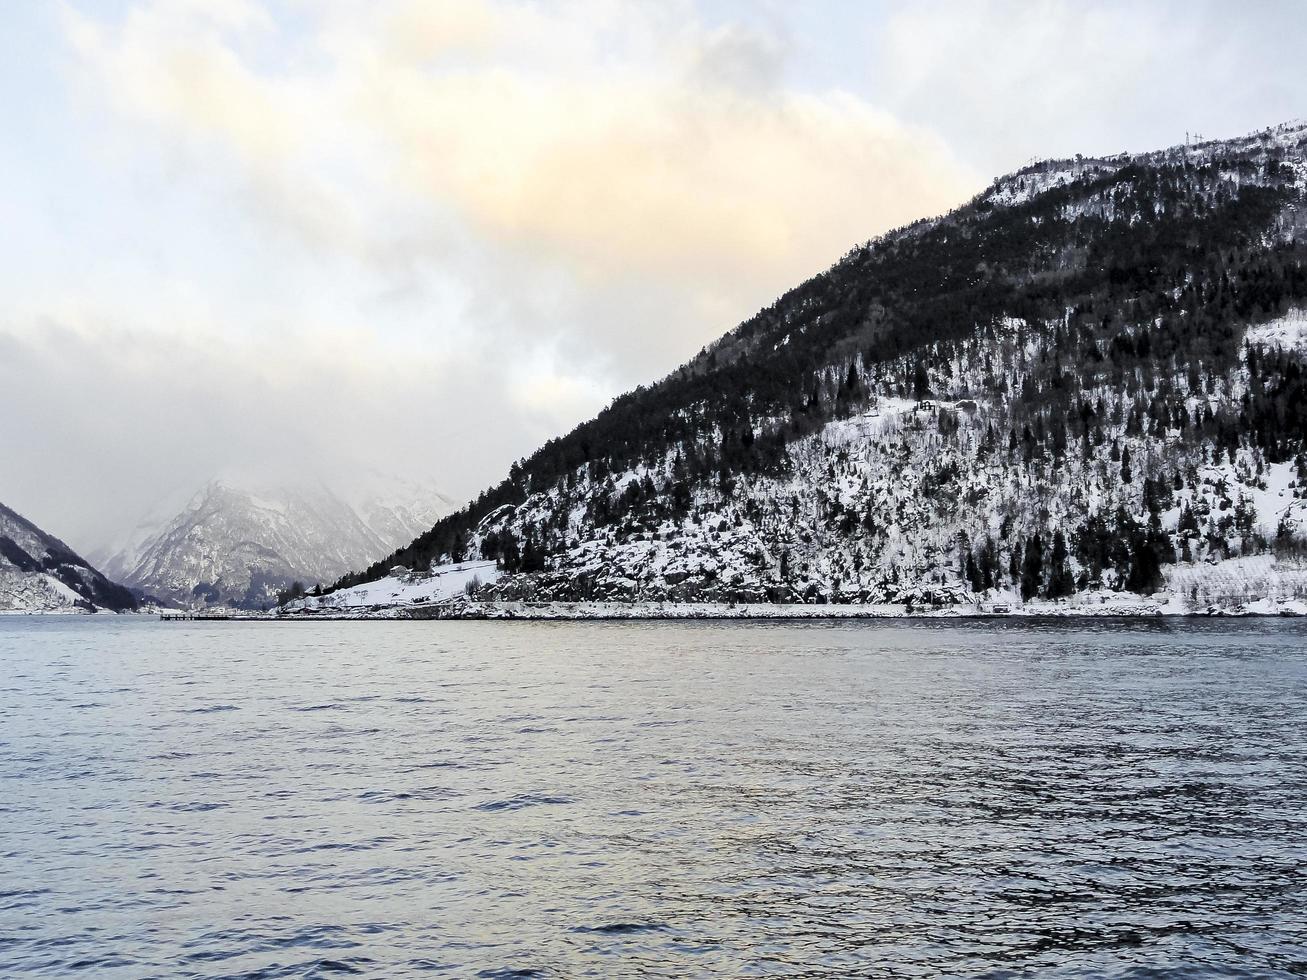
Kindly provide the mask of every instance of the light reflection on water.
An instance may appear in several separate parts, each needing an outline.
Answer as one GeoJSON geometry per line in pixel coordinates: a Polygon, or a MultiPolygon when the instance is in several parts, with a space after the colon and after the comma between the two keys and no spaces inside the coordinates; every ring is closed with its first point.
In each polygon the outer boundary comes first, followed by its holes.
{"type": "Polygon", "coordinates": [[[203,976],[449,975],[454,976],[1096,976],[1296,975],[1307,969],[1307,627],[1282,620],[1189,623],[655,624],[396,623],[256,624],[0,618],[0,975],[203,976]]]}

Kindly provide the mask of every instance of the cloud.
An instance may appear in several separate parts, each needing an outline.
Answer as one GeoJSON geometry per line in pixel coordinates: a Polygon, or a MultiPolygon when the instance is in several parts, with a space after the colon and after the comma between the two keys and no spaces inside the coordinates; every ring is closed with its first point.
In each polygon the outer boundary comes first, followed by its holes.
{"type": "Polygon", "coordinates": [[[925,0],[897,7],[867,42],[876,82],[875,93],[888,109],[945,133],[961,155],[995,175],[1022,165],[1030,157],[1147,150],[1184,141],[1186,131],[1201,131],[1211,138],[1232,136],[1299,116],[1307,69],[1294,47],[1307,25],[1307,8],[1299,3],[1267,0],[1234,17],[1228,5],[1210,0],[1167,0],[1146,4],[1116,0],[1090,4],[1067,0],[967,0],[925,0]]]}
{"type": "Polygon", "coordinates": [[[450,485],[427,447],[467,460],[478,477],[487,478],[490,465],[515,451],[511,425],[481,424],[501,413],[485,396],[499,387],[484,360],[436,353],[397,352],[357,334],[319,331],[273,347],[225,331],[134,329],[101,322],[47,319],[0,331],[0,415],[19,422],[0,427],[0,457],[10,462],[4,475],[6,501],[60,518],[54,531],[87,550],[106,540],[108,530],[128,527],[161,496],[184,495],[221,472],[263,473],[269,481],[310,477],[334,481],[355,470],[376,470],[450,485]]]}
{"type": "MultiPolygon", "coordinates": [[[[469,238],[498,253],[489,260],[571,277],[581,290],[659,290],[666,302],[660,366],[666,368],[733,323],[701,321],[698,310],[730,308],[741,318],[799,278],[819,270],[859,239],[955,203],[978,183],[938,141],[845,92],[804,93],[780,88],[781,42],[736,26],[703,28],[683,6],[663,13],[637,5],[576,2],[547,8],[482,0],[331,6],[305,37],[278,43],[300,53],[287,65],[260,62],[272,17],[244,9],[220,18],[196,3],[180,7],[157,1],[136,7],[116,26],[70,13],[70,35],[87,70],[120,111],[191,147],[196,158],[216,153],[234,164],[259,213],[291,224],[317,247],[348,249],[387,265],[401,248],[445,257],[469,238]],[[428,219],[426,234],[396,240],[386,217],[410,209],[428,219]]],[[[620,365],[624,354],[621,322],[584,323],[561,310],[531,329],[581,331],[588,346],[620,365]]]]}
{"type": "Polygon", "coordinates": [[[982,183],[937,137],[838,87],[793,84],[793,45],[775,20],[707,19],[690,0],[654,5],[613,0],[264,3],[247,0],[137,0],[109,9],[70,0],[56,19],[65,91],[41,93],[59,138],[60,181],[42,177],[35,149],[24,180],[59,203],[21,211],[33,240],[59,242],[62,262],[23,258],[34,274],[4,285],[0,413],[26,423],[0,436],[0,451],[23,472],[3,490],[15,504],[36,501],[36,518],[77,530],[79,545],[109,536],[136,517],[132,502],[162,483],[199,482],[218,470],[310,466],[329,475],[357,466],[431,473],[454,495],[473,495],[517,458],[595,411],[626,387],[656,379],[791,286],[826,267],[858,240],[957,203],[982,183]]]}

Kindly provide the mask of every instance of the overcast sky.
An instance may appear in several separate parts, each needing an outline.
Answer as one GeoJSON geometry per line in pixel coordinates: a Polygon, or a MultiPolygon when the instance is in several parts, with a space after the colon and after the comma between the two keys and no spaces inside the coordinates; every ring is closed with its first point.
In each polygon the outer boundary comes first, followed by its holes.
{"type": "Polygon", "coordinates": [[[1032,157],[1142,150],[1183,142],[1186,131],[1227,137],[1307,114],[1307,3],[1116,3],[621,2],[142,0],[5,3],[0,69],[0,499],[85,551],[105,543],[163,497],[224,472],[339,476],[358,466],[436,480],[451,496],[467,497],[503,475],[509,463],[596,411],[621,390],[656,379],[778,295],[879,231],[950,208],[1032,157]]]}

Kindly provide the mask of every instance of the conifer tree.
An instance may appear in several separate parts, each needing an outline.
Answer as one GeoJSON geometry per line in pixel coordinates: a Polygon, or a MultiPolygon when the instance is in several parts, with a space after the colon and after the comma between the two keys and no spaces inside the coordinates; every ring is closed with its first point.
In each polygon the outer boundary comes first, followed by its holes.
{"type": "Polygon", "coordinates": [[[1074,591],[1074,581],[1069,567],[1067,543],[1063,531],[1059,528],[1054,535],[1050,564],[1049,582],[1047,592],[1049,598],[1056,599],[1070,596],[1074,591]]]}
{"type": "Polygon", "coordinates": [[[1043,546],[1040,534],[1036,533],[1026,544],[1021,572],[1021,593],[1023,600],[1030,600],[1041,592],[1044,565],[1043,546]]]}

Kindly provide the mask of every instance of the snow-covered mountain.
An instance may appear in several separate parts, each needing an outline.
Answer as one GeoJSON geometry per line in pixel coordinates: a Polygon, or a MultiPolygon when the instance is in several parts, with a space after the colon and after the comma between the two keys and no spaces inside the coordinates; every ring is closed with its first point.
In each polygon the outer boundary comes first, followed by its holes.
{"type": "Polygon", "coordinates": [[[136,601],[130,591],[111,582],[63,543],[5,506],[0,505],[0,613],[93,612],[100,610],[126,611],[136,608],[136,601]]]}
{"type": "Polygon", "coordinates": [[[342,590],[391,577],[391,568],[494,559],[503,573],[481,588],[484,598],[780,602],[1049,603],[1116,593],[1168,594],[1195,607],[1307,596],[1307,126],[1293,123],[1235,139],[1141,154],[1042,162],[1003,178],[960,209],[869,241],[724,336],[667,378],[621,397],[597,417],[543,447],[501,482],[395,555],[337,583],[342,590]]]}
{"type": "Polygon", "coordinates": [[[331,580],[389,554],[452,510],[452,502],[428,485],[377,478],[356,478],[346,487],[331,489],[317,482],[261,488],[226,480],[211,481],[174,512],[158,507],[110,550],[102,565],[131,588],[167,601],[188,605],[219,603],[259,609],[275,600],[277,592],[298,581],[307,586],[331,580]]]}

